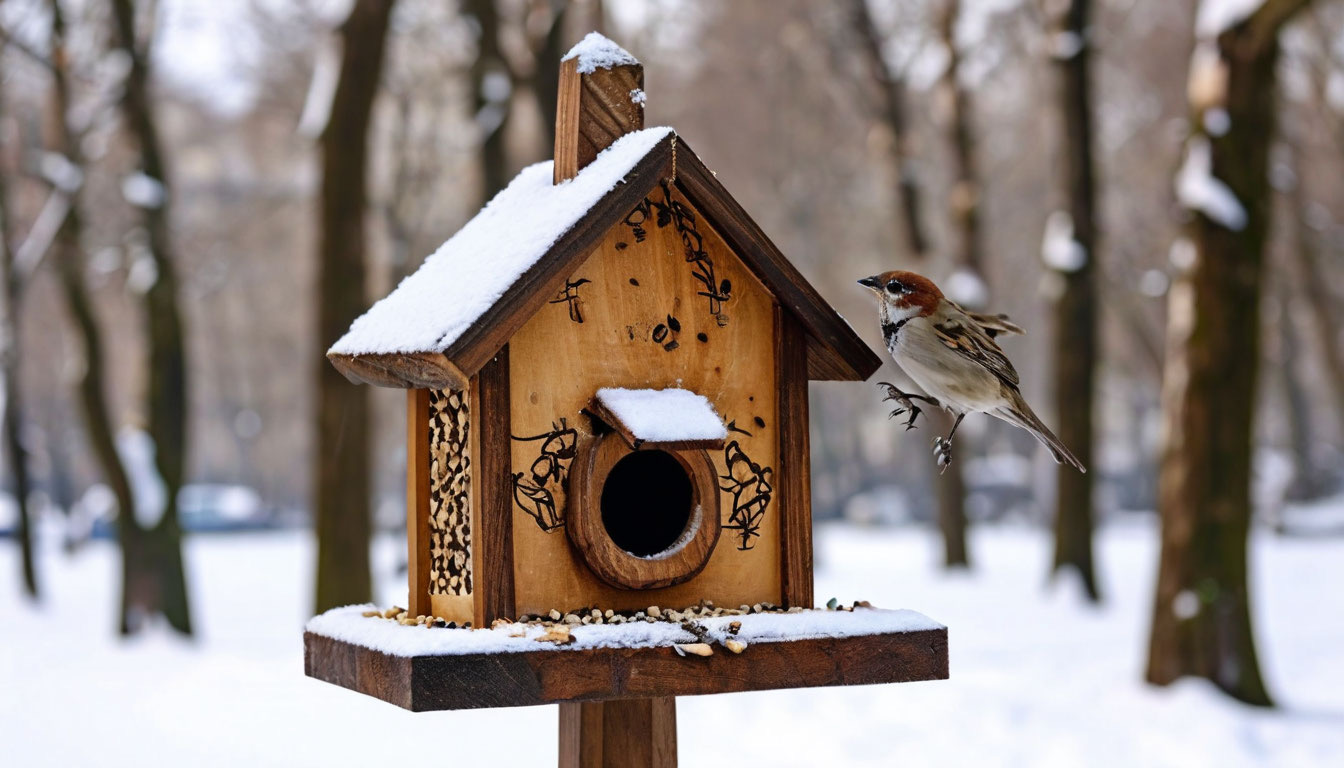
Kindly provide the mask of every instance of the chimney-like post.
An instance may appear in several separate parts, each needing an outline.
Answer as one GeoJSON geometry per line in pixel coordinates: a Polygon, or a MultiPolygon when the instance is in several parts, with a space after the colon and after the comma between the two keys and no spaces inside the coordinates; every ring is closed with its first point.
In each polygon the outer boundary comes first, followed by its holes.
{"type": "Polygon", "coordinates": [[[619,45],[594,31],[571,49],[561,62],[557,102],[553,182],[557,184],[574,177],[602,151],[625,134],[644,129],[644,78],[642,65],[619,45]]]}

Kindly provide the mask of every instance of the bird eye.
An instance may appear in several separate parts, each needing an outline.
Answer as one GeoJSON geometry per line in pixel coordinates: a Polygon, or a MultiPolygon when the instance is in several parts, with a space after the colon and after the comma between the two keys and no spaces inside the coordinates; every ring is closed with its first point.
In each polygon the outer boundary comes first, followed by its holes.
{"type": "Polygon", "coordinates": [[[905,289],[903,284],[897,280],[890,280],[886,286],[886,292],[894,294],[903,293],[905,289]]]}

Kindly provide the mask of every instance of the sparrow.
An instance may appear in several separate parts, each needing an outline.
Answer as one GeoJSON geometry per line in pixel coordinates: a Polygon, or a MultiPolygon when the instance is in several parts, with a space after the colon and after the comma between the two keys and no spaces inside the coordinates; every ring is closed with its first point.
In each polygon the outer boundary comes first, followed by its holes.
{"type": "Polygon", "coordinates": [[[1071,465],[1082,473],[1087,470],[1069,449],[1042,423],[1020,393],[1020,376],[994,340],[999,333],[1022,334],[1023,330],[1002,315],[973,314],[945,297],[933,281],[909,271],[889,271],[857,281],[877,294],[881,328],[886,347],[899,366],[928,396],[907,394],[888,382],[878,383],[888,391],[884,400],[897,401],[902,407],[891,413],[893,417],[909,411],[906,427],[911,429],[920,410],[912,401],[919,400],[943,408],[956,416],[947,438],[936,438],[934,451],[943,470],[951,461],[951,445],[954,434],[968,412],[986,413],[1024,429],[1048,448],[1057,463],[1071,465]]]}

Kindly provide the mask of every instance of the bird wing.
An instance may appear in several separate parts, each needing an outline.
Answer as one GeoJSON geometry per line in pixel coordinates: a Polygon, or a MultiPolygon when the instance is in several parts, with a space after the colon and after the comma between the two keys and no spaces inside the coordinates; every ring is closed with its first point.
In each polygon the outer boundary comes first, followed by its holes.
{"type": "Polygon", "coordinates": [[[1020,378],[1013,366],[993,339],[990,331],[979,322],[975,316],[954,307],[952,311],[940,313],[944,316],[935,319],[932,326],[939,341],[947,347],[958,352],[988,370],[1005,383],[1015,388],[1020,384],[1020,378]]]}
{"type": "Polygon", "coordinates": [[[969,311],[960,305],[945,299],[945,301],[961,313],[968,317],[983,329],[991,339],[1001,333],[1006,334],[1025,335],[1024,329],[1011,321],[1007,315],[1002,313],[994,314],[980,313],[969,311]]]}

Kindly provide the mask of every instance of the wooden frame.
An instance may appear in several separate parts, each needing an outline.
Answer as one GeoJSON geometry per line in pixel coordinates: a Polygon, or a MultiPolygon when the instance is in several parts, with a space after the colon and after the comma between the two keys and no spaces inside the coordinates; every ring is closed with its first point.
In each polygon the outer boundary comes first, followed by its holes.
{"type": "Polygon", "coordinates": [[[695,532],[689,537],[679,541],[680,545],[651,557],[639,557],[623,550],[611,538],[604,527],[600,502],[603,486],[612,468],[621,460],[635,451],[615,433],[607,433],[595,439],[577,453],[570,475],[566,527],[570,540],[590,570],[608,585],[623,589],[656,589],[690,581],[704,569],[718,541],[721,529],[719,489],[713,464],[703,450],[666,451],[682,465],[692,483],[691,516],[687,526],[695,532]]]}
{"type": "Polygon", "coordinates": [[[776,351],[779,422],[779,459],[780,477],[779,492],[782,601],[785,606],[814,607],[813,585],[812,520],[811,514],[808,375],[806,350],[801,341],[803,331],[793,316],[779,308],[776,313],[776,351]]]}
{"type": "Polygon", "coordinates": [[[471,492],[473,540],[473,594],[477,626],[489,626],[496,618],[515,618],[512,516],[509,350],[506,344],[472,381],[473,427],[471,431],[471,443],[475,466],[471,492]]]}
{"type": "Polygon", "coordinates": [[[720,650],[709,657],[678,656],[671,647],[603,648],[580,650],[548,649],[543,643],[533,652],[404,657],[394,656],[321,635],[304,633],[306,675],[375,697],[413,711],[425,711],[635,699],[808,687],[896,683],[949,678],[947,628],[920,631],[753,644],[739,655],[720,650]]]}
{"type": "Polygon", "coordinates": [[[412,389],[407,391],[407,514],[408,612],[413,615],[430,615],[432,611],[429,587],[431,560],[430,554],[429,513],[430,488],[429,427],[428,421],[429,393],[428,389],[412,389]]]}

